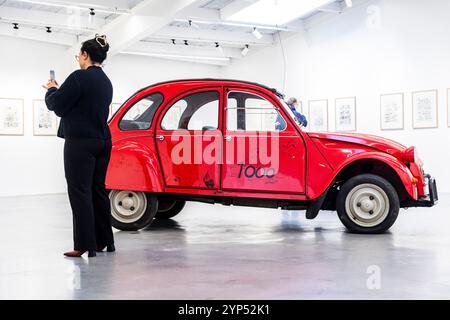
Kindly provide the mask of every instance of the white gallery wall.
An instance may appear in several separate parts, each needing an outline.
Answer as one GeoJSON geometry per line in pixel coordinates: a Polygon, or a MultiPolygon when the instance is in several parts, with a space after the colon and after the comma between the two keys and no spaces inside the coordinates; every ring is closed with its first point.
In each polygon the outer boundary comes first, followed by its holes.
{"type": "Polygon", "coordinates": [[[234,64],[225,70],[225,77],[256,81],[282,89],[289,96],[295,96],[302,100],[304,113],[308,114],[308,100],[328,99],[328,116],[329,130],[333,131],[335,127],[335,98],[356,96],[357,112],[357,132],[370,133],[397,140],[406,145],[414,145],[418,147],[419,154],[425,163],[425,170],[436,176],[440,192],[450,192],[450,129],[447,125],[447,101],[446,92],[450,85],[450,0],[368,0],[343,13],[322,21],[313,21],[303,34],[288,35],[282,38],[282,47],[278,45],[249,55],[246,59],[234,64]],[[438,90],[438,113],[439,129],[412,129],[412,92],[433,89],[438,90]],[[380,131],[380,94],[405,93],[404,116],[404,130],[380,131]],[[286,64],[286,77],[284,82],[282,48],[285,52],[286,64]]]}
{"type": "MultiPolygon", "coordinates": [[[[48,80],[50,69],[55,69],[57,80],[65,79],[76,63],[75,58],[68,55],[67,50],[60,46],[20,39],[12,37],[0,37],[0,98],[24,98],[24,115],[25,119],[24,136],[0,136],[0,196],[7,196],[36,194],[59,193],[66,191],[63,164],[63,140],[54,136],[33,136],[33,122],[32,99],[44,99],[45,91],[41,86],[48,80]]],[[[219,67],[134,56],[126,56],[122,55],[111,58],[105,67],[105,72],[109,75],[114,87],[114,102],[123,102],[133,93],[142,88],[156,82],[172,79],[195,77],[217,77],[220,71],[219,67]]]]}
{"type": "MultiPolygon", "coordinates": [[[[425,169],[437,177],[439,191],[450,192],[450,130],[447,126],[447,108],[446,89],[450,87],[450,0],[369,0],[361,2],[343,13],[321,21],[313,21],[302,34],[286,34],[282,40],[286,63],[285,78],[282,49],[279,45],[261,50],[251,50],[248,56],[224,68],[136,56],[115,56],[108,61],[105,70],[114,84],[114,102],[122,102],[138,89],[158,81],[183,78],[222,77],[254,81],[273,86],[285,91],[288,96],[298,96],[303,103],[303,110],[307,113],[308,100],[328,99],[328,114],[329,130],[334,131],[334,98],[355,96],[357,103],[357,131],[379,135],[397,140],[407,145],[416,145],[425,164],[425,169]],[[411,91],[438,89],[439,129],[412,129],[412,104],[411,91]],[[380,131],[380,94],[405,93],[405,130],[380,131]]],[[[64,79],[75,65],[74,60],[63,47],[9,37],[0,37],[0,97],[25,98],[25,136],[0,137],[0,196],[66,192],[62,158],[63,140],[55,137],[32,136],[32,99],[43,98],[45,91],[39,86],[47,79],[49,69],[56,69],[57,79],[64,79]]]]}

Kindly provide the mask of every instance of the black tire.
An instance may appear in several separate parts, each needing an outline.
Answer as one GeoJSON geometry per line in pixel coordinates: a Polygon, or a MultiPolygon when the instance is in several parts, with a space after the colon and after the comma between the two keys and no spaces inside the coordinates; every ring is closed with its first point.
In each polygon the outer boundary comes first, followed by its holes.
{"type": "Polygon", "coordinates": [[[346,181],[339,191],[336,202],[336,206],[339,218],[346,228],[351,232],[365,234],[374,234],[383,233],[389,229],[397,219],[400,207],[398,195],[394,187],[385,179],[379,176],[371,174],[361,174],[346,181]],[[367,215],[375,214],[372,221],[364,219],[364,214],[367,215]],[[375,197],[370,195],[370,190],[375,191],[375,197]],[[363,212],[362,217],[358,217],[357,212],[363,212]],[[386,205],[380,205],[379,202],[390,205],[388,209],[386,205]],[[375,205],[375,211],[369,210],[375,205]],[[348,205],[346,207],[346,201],[349,196],[348,205]],[[377,206],[384,209],[377,210],[377,206]],[[368,189],[368,193],[363,192],[368,189]],[[380,188],[384,193],[380,192],[380,188]],[[357,210],[353,207],[356,206],[357,210]]]}
{"type": "Polygon", "coordinates": [[[181,212],[184,207],[186,203],[186,201],[182,200],[178,200],[170,201],[162,200],[158,202],[159,205],[158,210],[155,216],[156,219],[168,219],[172,218],[181,212]]]}
{"type": "Polygon", "coordinates": [[[130,191],[115,190],[111,190],[109,194],[110,201],[111,205],[111,210],[112,226],[117,229],[124,231],[136,231],[144,228],[150,225],[155,217],[157,211],[158,205],[158,201],[156,195],[149,193],[130,191]],[[140,203],[144,203],[144,205],[140,206],[141,210],[138,206],[136,213],[137,217],[132,219],[130,218],[128,223],[126,216],[120,214],[120,213],[116,208],[120,206],[117,204],[124,193],[128,193],[136,196],[136,198],[139,198],[140,203]]]}

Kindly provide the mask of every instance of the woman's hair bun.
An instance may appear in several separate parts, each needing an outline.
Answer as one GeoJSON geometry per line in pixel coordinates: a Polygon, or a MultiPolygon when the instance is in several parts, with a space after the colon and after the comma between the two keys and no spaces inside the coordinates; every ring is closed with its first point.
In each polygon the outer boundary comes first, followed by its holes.
{"type": "Polygon", "coordinates": [[[95,41],[101,46],[103,50],[107,52],[109,49],[109,44],[107,40],[106,35],[101,35],[96,34],[95,37],[95,41]]]}
{"type": "Polygon", "coordinates": [[[87,52],[93,62],[102,63],[107,57],[107,53],[110,47],[107,39],[106,35],[100,35],[96,34],[94,38],[83,42],[81,49],[82,52],[87,52]]]}

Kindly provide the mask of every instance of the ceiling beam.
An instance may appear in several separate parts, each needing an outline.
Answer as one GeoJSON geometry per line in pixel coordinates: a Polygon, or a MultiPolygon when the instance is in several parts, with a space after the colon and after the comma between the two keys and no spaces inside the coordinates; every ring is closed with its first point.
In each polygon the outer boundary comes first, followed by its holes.
{"type": "Polygon", "coordinates": [[[47,33],[42,30],[31,28],[22,27],[18,30],[14,30],[9,24],[0,23],[0,35],[37,41],[55,44],[63,45],[69,47],[76,43],[76,36],[60,33],[47,33]]]}
{"type": "Polygon", "coordinates": [[[88,14],[83,15],[74,13],[75,14],[63,14],[34,10],[21,9],[9,7],[2,7],[0,13],[0,21],[11,22],[16,22],[20,24],[39,26],[50,26],[56,28],[71,30],[76,30],[86,32],[92,32],[102,27],[106,23],[102,23],[103,19],[94,19],[92,23],[90,23],[88,14]]]}
{"type": "Polygon", "coordinates": [[[212,57],[223,57],[234,58],[238,59],[243,57],[241,53],[242,49],[238,48],[231,48],[223,47],[217,48],[213,45],[208,46],[188,45],[177,45],[162,43],[149,42],[145,41],[142,41],[129,48],[129,50],[136,51],[141,51],[157,53],[165,53],[187,55],[191,55],[198,56],[204,55],[212,57]]]}
{"type": "Polygon", "coordinates": [[[111,0],[113,1],[105,0],[77,0],[74,4],[74,1],[47,0],[46,0],[14,0],[20,2],[53,7],[58,7],[77,8],[86,9],[93,8],[99,11],[124,13],[128,12],[130,8],[128,0],[111,0]]]}
{"type": "Polygon", "coordinates": [[[168,26],[163,28],[151,36],[152,38],[165,39],[170,39],[194,41],[212,42],[210,43],[218,42],[222,44],[236,45],[237,44],[243,45],[247,44],[255,46],[271,46],[274,42],[274,37],[270,34],[264,34],[262,38],[258,39],[250,32],[238,32],[214,30],[199,29],[173,26],[168,26]]]}
{"type": "Polygon", "coordinates": [[[188,9],[181,14],[177,15],[177,18],[188,19],[195,19],[210,20],[219,21],[220,19],[220,11],[216,9],[204,8],[197,7],[193,7],[188,9]]]}
{"type": "Polygon", "coordinates": [[[341,12],[345,9],[344,8],[341,2],[333,2],[319,8],[318,11],[320,12],[339,13],[343,13],[341,12]]]}
{"type": "Polygon", "coordinates": [[[162,59],[178,61],[189,62],[218,66],[226,66],[230,65],[231,59],[226,57],[204,56],[206,55],[195,56],[191,54],[187,55],[176,53],[157,53],[153,52],[135,51],[127,50],[120,53],[120,54],[127,55],[142,56],[146,57],[162,59]]]}
{"type": "MultiPolygon", "coordinates": [[[[130,14],[121,16],[115,19],[100,29],[98,33],[107,35],[111,46],[110,55],[116,54],[124,50],[146,37],[154,33],[172,21],[181,12],[196,4],[198,0],[144,0],[130,10],[130,14]]],[[[71,50],[75,52],[79,50],[79,45],[75,45],[71,50]]],[[[95,36],[92,33],[91,37],[95,36]]]]}

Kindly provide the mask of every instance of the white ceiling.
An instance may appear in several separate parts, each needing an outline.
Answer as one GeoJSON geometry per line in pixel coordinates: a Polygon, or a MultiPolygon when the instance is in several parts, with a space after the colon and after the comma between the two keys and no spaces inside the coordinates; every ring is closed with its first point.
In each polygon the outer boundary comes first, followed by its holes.
{"type": "Polygon", "coordinates": [[[92,36],[96,33],[105,34],[109,37],[112,49],[111,54],[135,54],[155,56],[163,58],[221,65],[227,65],[234,59],[244,58],[241,52],[247,45],[251,52],[274,44],[277,32],[297,32],[301,30],[306,20],[318,14],[327,14],[340,12],[346,8],[344,0],[337,0],[333,3],[283,26],[250,25],[243,23],[234,23],[224,19],[225,14],[237,7],[247,6],[256,0],[79,0],[75,1],[59,0],[0,0],[0,35],[11,36],[63,45],[74,51],[78,50],[80,42],[92,36]],[[253,33],[255,26],[262,36],[258,39],[253,33]],[[90,8],[94,9],[95,15],[92,20],[90,14],[90,8]],[[18,24],[19,30],[13,29],[13,22],[18,24]],[[46,33],[49,26],[52,32],[46,33]]]}

